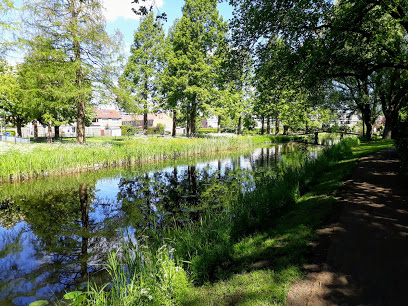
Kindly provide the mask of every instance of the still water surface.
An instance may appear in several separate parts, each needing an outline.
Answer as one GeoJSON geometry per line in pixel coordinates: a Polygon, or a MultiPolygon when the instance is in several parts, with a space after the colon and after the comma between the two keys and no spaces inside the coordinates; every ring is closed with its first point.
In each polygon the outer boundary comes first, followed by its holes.
{"type": "MultiPolygon", "coordinates": [[[[140,235],[151,229],[157,231],[170,226],[176,222],[181,223],[197,220],[202,212],[209,208],[224,206],[229,202],[232,194],[251,191],[256,185],[256,181],[269,175],[279,162],[291,162],[298,157],[298,151],[305,151],[304,145],[279,145],[191,159],[168,161],[157,164],[143,165],[135,167],[109,170],[73,176],[44,179],[25,183],[0,185],[0,305],[27,305],[31,302],[42,299],[51,300],[98,273],[103,268],[100,264],[106,262],[107,252],[117,249],[128,235],[140,235]]],[[[318,149],[309,147],[307,155],[314,157],[318,149]]]]}

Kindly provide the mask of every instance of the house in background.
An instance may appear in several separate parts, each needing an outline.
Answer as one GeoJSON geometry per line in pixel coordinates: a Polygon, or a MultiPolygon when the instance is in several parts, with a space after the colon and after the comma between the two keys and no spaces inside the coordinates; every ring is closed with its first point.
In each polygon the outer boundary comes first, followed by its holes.
{"type": "MultiPolygon", "coordinates": [[[[165,113],[156,113],[154,114],[148,114],[148,127],[155,127],[159,124],[163,124],[165,127],[165,131],[171,132],[173,124],[173,119],[170,117],[165,113]]],[[[143,115],[136,115],[132,114],[122,113],[122,125],[129,125],[134,126],[137,128],[142,129],[143,127],[143,115]]]]}
{"type": "Polygon", "coordinates": [[[118,110],[111,109],[95,109],[96,115],[92,121],[91,128],[99,128],[101,136],[121,136],[121,130],[120,126],[122,125],[122,117],[118,110]]]}

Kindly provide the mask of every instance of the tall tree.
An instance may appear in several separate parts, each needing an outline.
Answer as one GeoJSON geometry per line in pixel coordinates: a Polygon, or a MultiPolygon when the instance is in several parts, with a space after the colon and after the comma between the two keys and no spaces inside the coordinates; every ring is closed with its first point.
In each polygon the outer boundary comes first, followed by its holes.
{"type": "Polygon", "coordinates": [[[29,15],[25,20],[27,29],[31,29],[31,37],[43,36],[52,39],[57,50],[63,50],[76,69],[74,81],[75,85],[74,103],[77,109],[77,143],[85,143],[86,108],[96,90],[102,89],[99,97],[103,96],[103,89],[111,87],[109,74],[111,70],[109,65],[116,59],[118,52],[112,38],[108,36],[105,30],[105,21],[103,17],[102,0],[31,0],[24,3],[29,15]]]}
{"type": "Polygon", "coordinates": [[[219,15],[217,8],[217,1],[213,0],[187,0],[183,8],[183,16],[174,26],[171,40],[173,51],[167,61],[168,69],[172,74],[167,78],[166,83],[168,84],[174,80],[175,84],[169,94],[178,98],[170,98],[171,102],[175,100],[179,101],[183,110],[187,116],[187,128],[189,136],[195,136],[196,132],[196,121],[198,113],[204,111],[211,100],[211,94],[215,86],[214,81],[216,77],[217,69],[221,63],[220,58],[220,46],[225,38],[227,29],[226,24],[219,15]]]}
{"type": "Polygon", "coordinates": [[[17,132],[18,136],[22,136],[22,125],[30,121],[30,107],[25,102],[23,98],[21,89],[20,85],[18,81],[18,76],[16,70],[12,67],[7,64],[4,60],[0,60],[0,109],[4,110],[2,111],[7,123],[8,121],[17,127],[17,132]]]}
{"type": "Polygon", "coordinates": [[[145,133],[147,133],[148,121],[148,113],[153,111],[155,105],[157,105],[161,98],[160,96],[161,92],[160,78],[163,70],[164,60],[164,45],[165,35],[161,23],[154,19],[153,12],[143,18],[134,34],[134,41],[131,50],[131,55],[129,59],[125,70],[120,80],[121,86],[128,94],[124,94],[120,100],[123,108],[131,112],[143,114],[143,128],[145,133]]]}
{"type": "Polygon", "coordinates": [[[18,72],[18,78],[23,98],[26,105],[30,107],[31,117],[48,126],[48,141],[51,142],[51,127],[55,125],[55,136],[59,138],[59,127],[63,124],[75,122],[76,112],[75,105],[73,102],[75,98],[75,83],[71,81],[75,79],[76,67],[72,62],[68,61],[65,53],[60,50],[56,50],[51,39],[47,38],[38,37],[31,43],[30,50],[23,63],[19,65],[18,72]]]}

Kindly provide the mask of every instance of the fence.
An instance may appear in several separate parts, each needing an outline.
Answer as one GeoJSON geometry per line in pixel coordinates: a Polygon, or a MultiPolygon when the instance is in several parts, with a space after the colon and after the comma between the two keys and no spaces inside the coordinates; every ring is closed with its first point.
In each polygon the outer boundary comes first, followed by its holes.
{"type": "Polygon", "coordinates": [[[29,144],[30,142],[30,138],[25,138],[14,136],[12,136],[0,135],[0,141],[5,141],[17,143],[22,143],[29,144]]]}

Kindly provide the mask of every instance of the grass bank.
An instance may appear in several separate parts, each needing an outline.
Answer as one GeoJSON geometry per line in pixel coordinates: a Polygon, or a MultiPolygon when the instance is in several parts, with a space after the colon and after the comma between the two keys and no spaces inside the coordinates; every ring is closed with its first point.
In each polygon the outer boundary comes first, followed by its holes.
{"type": "Polygon", "coordinates": [[[4,142],[0,142],[0,181],[16,181],[41,176],[48,176],[54,174],[83,172],[89,170],[95,170],[112,166],[122,166],[173,158],[190,156],[247,147],[267,142],[275,142],[282,141],[282,137],[262,136],[193,138],[146,137],[128,140],[116,140],[112,139],[103,142],[97,138],[95,142],[89,141],[88,145],[79,145],[72,143],[56,143],[49,144],[41,143],[24,145],[13,144],[4,142]]]}
{"type": "Polygon", "coordinates": [[[290,284],[300,279],[303,275],[302,266],[306,261],[315,237],[315,232],[330,214],[334,203],[334,195],[349,175],[359,158],[390,146],[392,142],[380,142],[364,143],[357,146],[357,140],[345,139],[339,144],[327,149],[315,160],[296,161],[279,167],[269,175],[269,179],[260,180],[253,192],[232,196],[230,204],[220,211],[210,211],[199,222],[173,228],[164,233],[153,235],[154,239],[141,238],[137,243],[125,245],[120,252],[111,255],[107,269],[111,275],[110,290],[91,285],[84,291],[76,291],[67,297],[73,301],[99,305],[123,305],[127,304],[150,305],[269,305],[284,304],[290,284]]]}

